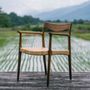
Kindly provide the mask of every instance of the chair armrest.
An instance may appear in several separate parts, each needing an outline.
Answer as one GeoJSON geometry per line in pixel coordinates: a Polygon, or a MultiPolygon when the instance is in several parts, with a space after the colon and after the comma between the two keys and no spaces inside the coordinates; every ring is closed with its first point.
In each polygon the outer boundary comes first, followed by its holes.
{"type": "Polygon", "coordinates": [[[49,32],[49,34],[53,35],[57,35],[66,36],[70,36],[70,34],[69,33],[59,32],[49,32]]]}
{"type": "Polygon", "coordinates": [[[22,34],[23,34],[26,35],[24,34],[29,35],[41,35],[42,37],[42,47],[45,47],[44,38],[44,32],[39,32],[27,31],[17,31],[19,34],[19,52],[21,47],[22,47],[22,34]]]}
{"type": "Polygon", "coordinates": [[[23,34],[37,34],[42,35],[43,33],[44,32],[39,32],[27,31],[17,31],[18,33],[23,34]]]}
{"type": "Polygon", "coordinates": [[[53,35],[57,35],[66,36],[70,38],[70,34],[69,33],[59,32],[49,32],[49,55],[52,49],[52,37],[53,35]]]}

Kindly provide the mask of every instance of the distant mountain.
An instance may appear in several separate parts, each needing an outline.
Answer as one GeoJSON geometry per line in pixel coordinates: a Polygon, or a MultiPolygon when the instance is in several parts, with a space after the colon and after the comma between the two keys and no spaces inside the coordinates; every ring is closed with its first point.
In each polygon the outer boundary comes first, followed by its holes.
{"type": "Polygon", "coordinates": [[[41,13],[36,16],[43,20],[58,20],[56,19],[64,20],[68,20],[79,19],[90,20],[90,1],[88,1],[80,5],[67,7],[66,8],[62,8],[58,9],[48,12],[41,13]]]}

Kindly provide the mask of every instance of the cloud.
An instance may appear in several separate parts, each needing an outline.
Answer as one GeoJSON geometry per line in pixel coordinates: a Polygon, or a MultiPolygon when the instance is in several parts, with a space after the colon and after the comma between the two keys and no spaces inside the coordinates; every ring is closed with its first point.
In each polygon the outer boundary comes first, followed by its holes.
{"type": "Polygon", "coordinates": [[[0,0],[0,6],[2,7],[4,11],[8,12],[12,12],[12,11],[17,13],[21,15],[22,14],[25,12],[30,11],[39,11],[37,12],[49,11],[57,8],[66,7],[68,6],[80,4],[86,1],[89,1],[87,0],[0,0]]]}

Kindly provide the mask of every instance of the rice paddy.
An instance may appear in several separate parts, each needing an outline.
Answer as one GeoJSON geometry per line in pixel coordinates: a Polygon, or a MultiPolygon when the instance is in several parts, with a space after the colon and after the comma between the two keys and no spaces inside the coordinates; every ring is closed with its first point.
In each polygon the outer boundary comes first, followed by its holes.
{"type": "MultiPolygon", "coordinates": [[[[73,37],[71,38],[72,54],[72,71],[75,72],[89,72],[90,70],[90,42],[85,40],[79,39],[75,37],[73,37]]],[[[15,37],[11,39],[10,42],[9,42],[4,46],[0,48],[0,72],[16,72],[17,70],[18,54],[18,47],[19,37],[15,37]]],[[[21,71],[24,72],[44,72],[44,68],[42,56],[36,56],[24,54],[22,55],[21,66],[21,71]]],[[[51,71],[54,72],[68,72],[68,60],[67,56],[61,55],[53,55],[52,58],[51,71]]],[[[41,47],[41,38],[42,37],[34,35],[36,36],[32,37],[34,36],[29,36],[23,37],[23,47],[41,47]]],[[[67,49],[67,39],[63,37],[53,37],[53,49],[67,49]]],[[[48,36],[46,36],[45,41],[46,47],[48,47],[48,36]]],[[[46,56],[47,58],[48,60],[48,56],[46,56]]]]}

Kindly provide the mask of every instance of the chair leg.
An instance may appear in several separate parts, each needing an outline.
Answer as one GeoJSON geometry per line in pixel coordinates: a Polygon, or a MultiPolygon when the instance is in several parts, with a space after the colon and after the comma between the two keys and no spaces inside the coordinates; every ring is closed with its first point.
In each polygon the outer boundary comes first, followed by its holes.
{"type": "Polygon", "coordinates": [[[44,54],[43,57],[43,61],[44,63],[45,75],[47,75],[47,71],[46,64],[46,58],[44,54]]]}
{"type": "Polygon", "coordinates": [[[69,65],[69,77],[71,81],[72,78],[72,74],[71,63],[71,55],[68,55],[68,59],[69,65]]]}
{"type": "Polygon", "coordinates": [[[21,58],[21,52],[19,52],[18,60],[18,64],[17,73],[17,81],[19,81],[20,70],[21,58]]]}
{"type": "Polygon", "coordinates": [[[50,75],[50,71],[51,59],[51,55],[49,55],[48,58],[48,68],[47,79],[47,87],[49,87],[49,83],[50,75]]]}

